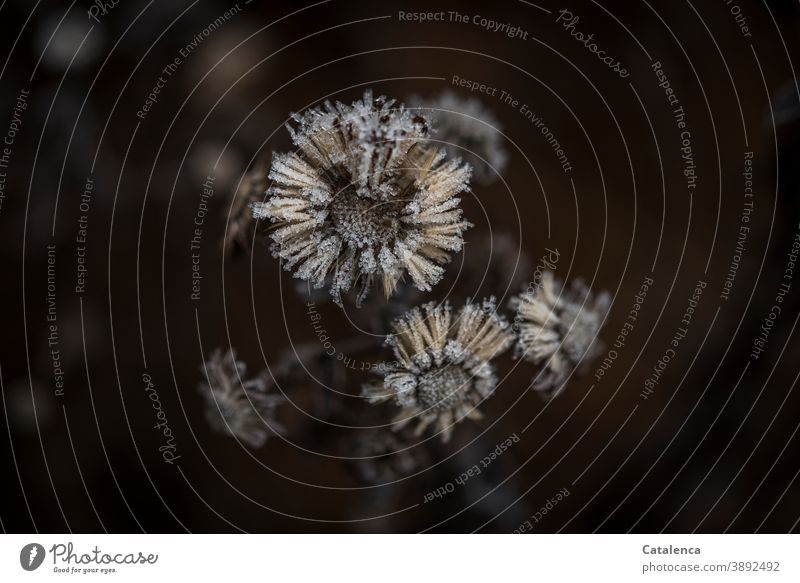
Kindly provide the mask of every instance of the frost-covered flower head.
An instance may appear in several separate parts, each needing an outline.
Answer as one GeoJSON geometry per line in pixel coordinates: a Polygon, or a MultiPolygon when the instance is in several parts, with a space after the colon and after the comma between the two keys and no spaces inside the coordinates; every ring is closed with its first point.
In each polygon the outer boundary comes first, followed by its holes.
{"type": "Polygon", "coordinates": [[[253,448],[262,447],[271,434],[282,431],[282,427],[274,420],[274,409],[285,400],[282,396],[268,393],[271,384],[267,380],[268,376],[263,374],[251,379],[246,379],[247,369],[244,362],[236,360],[236,353],[232,349],[223,354],[222,349],[216,349],[201,369],[206,379],[198,387],[206,402],[206,416],[213,429],[218,432],[232,435],[253,448]]]}
{"type": "Polygon", "coordinates": [[[505,140],[502,133],[502,126],[493,112],[484,106],[480,100],[474,97],[462,97],[451,91],[444,91],[434,98],[424,99],[415,97],[412,102],[421,112],[431,117],[434,130],[433,136],[437,141],[441,141],[450,155],[462,156],[473,166],[475,179],[482,184],[488,184],[496,180],[506,167],[508,156],[504,146],[505,140]]]}
{"type": "Polygon", "coordinates": [[[275,155],[269,177],[272,182],[264,202],[251,204],[254,218],[271,220],[276,226],[272,233],[274,255],[282,259],[287,270],[295,269],[295,276],[321,288],[330,275],[330,291],[335,301],[341,305],[341,295],[358,286],[359,304],[374,283],[381,283],[387,298],[406,272],[419,289],[428,291],[441,279],[444,263],[463,246],[463,231],[471,225],[463,219],[457,194],[467,189],[471,168],[457,159],[446,159],[446,152],[428,144],[429,121],[382,96],[375,98],[367,90],[362,99],[350,105],[329,103],[292,116],[296,127],[286,124],[298,151],[275,155]]]}
{"type": "Polygon", "coordinates": [[[610,296],[606,291],[596,296],[585,285],[582,280],[574,280],[568,289],[549,271],[545,271],[538,286],[534,289],[523,293],[512,300],[512,305],[517,311],[515,326],[519,331],[515,354],[537,365],[544,363],[546,367],[535,377],[534,388],[552,398],[561,391],[568,376],[579,364],[591,362],[602,350],[602,343],[596,338],[610,306],[610,296]]]}
{"type": "Polygon", "coordinates": [[[419,434],[431,425],[441,434],[444,441],[449,439],[453,424],[465,417],[478,419],[482,416],[475,406],[494,392],[497,382],[495,370],[490,361],[509,347],[513,340],[508,323],[496,313],[496,301],[492,298],[481,303],[466,303],[454,317],[450,305],[437,305],[432,302],[413,309],[393,323],[394,334],[386,340],[392,346],[397,363],[385,376],[382,386],[366,386],[364,393],[372,403],[393,398],[403,409],[398,417],[398,427],[415,418],[419,421],[414,433],[419,434]]]}

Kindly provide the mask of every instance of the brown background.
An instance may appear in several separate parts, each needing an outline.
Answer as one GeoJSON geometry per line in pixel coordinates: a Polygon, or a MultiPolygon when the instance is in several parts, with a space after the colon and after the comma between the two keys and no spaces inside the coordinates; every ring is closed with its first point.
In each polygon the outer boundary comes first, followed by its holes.
{"type": "MultiPolygon", "coordinates": [[[[51,45],[34,73],[41,51],[69,4],[7,2],[0,12],[0,52],[9,58],[2,76],[1,131],[20,88],[31,89],[30,105],[15,144],[0,220],[3,422],[0,451],[5,475],[0,517],[6,531],[403,531],[513,531],[565,486],[571,494],[534,527],[534,531],[781,531],[798,528],[796,343],[792,337],[799,299],[793,288],[761,359],[752,362],[737,386],[762,320],[769,311],[798,219],[797,96],[789,59],[797,57],[798,18],[796,2],[739,2],[753,35],[743,38],[724,3],[653,2],[576,2],[569,6],[585,30],[632,72],[625,81],[607,70],[544,12],[521,2],[328,2],[289,16],[301,3],[254,1],[208,38],[183,62],[138,130],[136,114],[166,63],[231,4],[210,0],[152,3],[135,0],[121,0],[92,32],[67,73],[71,50],[87,31],[86,4],[78,2],[61,25],[72,27],[64,45],[51,45]],[[544,118],[566,150],[575,171],[565,176],[547,143],[516,110],[483,96],[510,139],[508,168],[493,186],[477,186],[464,199],[465,213],[475,225],[447,277],[462,284],[459,294],[510,296],[530,275],[512,259],[518,248],[535,262],[549,246],[561,250],[560,276],[583,277],[616,298],[602,337],[613,342],[660,244],[652,288],[635,331],[607,376],[590,392],[593,368],[548,405],[527,389],[532,371],[506,355],[497,361],[504,382],[484,407],[485,421],[460,425],[450,445],[421,442],[427,462],[419,474],[382,487],[364,487],[341,458],[364,429],[336,429],[311,417],[327,407],[351,408],[362,426],[376,421],[356,396],[366,375],[352,375],[335,388],[351,396],[338,399],[310,377],[287,390],[292,401],[278,411],[288,435],[252,452],[209,430],[196,386],[203,357],[214,347],[233,345],[255,371],[292,345],[315,342],[302,293],[262,246],[234,262],[224,262],[220,251],[227,197],[257,154],[289,149],[286,116],[328,98],[351,102],[367,87],[402,100],[443,90],[454,74],[508,90],[544,118]],[[612,13],[663,67],[688,114],[700,184],[690,203],[685,191],[678,137],[646,55],[612,13]],[[58,315],[66,383],[64,397],[55,398],[46,341],[46,246],[58,244],[58,315]],[[755,153],[756,195],[754,221],[730,301],[718,298],[734,250],[741,211],[743,151],[755,153]],[[212,215],[203,234],[201,302],[190,302],[191,267],[188,245],[201,184],[221,152],[212,215]],[[650,400],[639,398],[643,383],[670,340],[697,279],[709,282],[690,332],[650,400]],[[78,199],[96,154],[95,193],[89,221],[88,292],[80,299],[72,292],[78,199]],[[527,42],[465,24],[397,22],[397,10],[456,10],[518,25],[530,32],[527,42]],[[178,468],[162,463],[149,402],[142,391],[143,350],[182,455],[178,468]],[[422,505],[425,494],[453,480],[515,431],[522,439],[477,479],[437,501],[422,505]],[[501,272],[498,287],[466,290],[463,279],[487,265],[501,272]],[[489,231],[510,236],[514,252],[488,253],[489,231]],[[56,192],[59,196],[54,238],[51,234],[56,192]]],[[[321,303],[324,325],[338,343],[354,336],[359,314],[321,303]]],[[[420,299],[446,294],[445,284],[420,299]]]]}

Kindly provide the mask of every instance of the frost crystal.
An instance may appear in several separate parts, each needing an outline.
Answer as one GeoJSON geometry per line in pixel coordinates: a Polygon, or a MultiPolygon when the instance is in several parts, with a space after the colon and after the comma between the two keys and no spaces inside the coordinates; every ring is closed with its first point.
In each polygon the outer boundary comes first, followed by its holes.
{"type": "Polygon", "coordinates": [[[253,217],[274,222],[272,253],[283,260],[286,270],[294,270],[295,276],[321,288],[328,279],[333,299],[341,306],[341,295],[358,286],[359,305],[375,282],[382,283],[384,293],[388,298],[406,272],[419,290],[429,291],[441,279],[444,265],[463,246],[463,232],[471,225],[463,219],[457,194],[467,189],[471,168],[428,144],[429,124],[425,117],[413,114],[384,97],[374,98],[368,90],[362,99],[348,106],[338,102],[293,115],[294,125],[286,125],[298,151],[275,155],[269,177],[272,182],[265,201],[251,204],[253,217]]]}
{"type": "Polygon", "coordinates": [[[494,181],[505,169],[508,159],[500,124],[493,112],[487,108],[475,97],[464,98],[450,91],[446,91],[431,99],[414,98],[412,102],[420,110],[431,117],[434,129],[434,138],[442,143],[450,155],[461,155],[473,166],[475,179],[482,184],[488,184],[494,181]]]}
{"type": "Polygon", "coordinates": [[[453,425],[465,417],[479,419],[481,415],[476,406],[493,393],[497,383],[495,371],[490,361],[509,347],[513,340],[508,324],[496,311],[495,301],[493,297],[481,304],[467,303],[454,318],[449,305],[437,305],[432,302],[413,309],[393,323],[394,334],[386,340],[392,346],[397,364],[385,374],[383,385],[366,386],[363,393],[373,403],[393,398],[403,409],[397,419],[399,427],[416,417],[419,421],[414,434],[420,435],[431,424],[446,442],[449,438],[453,425]]]}
{"type": "Polygon", "coordinates": [[[283,430],[274,420],[274,409],[285,400],[282,396],[268,394],[269,385],[264,374],[255,378],[245,380],[247,372],[245,363],[236,360],[236,354],[232,349],[223,354],[221,350],[216,349],[201,369],[207,380],[198,387],[206,402],[206,417],[214,430],[234,436],[251,447],[258,448],[263,446],[271,434],[283,430]]]}
{"type": "Polygon", "coordinates": [[[511,300],[517,311],[515,323],[518,328],[517,355],[535,364],[546,363],[545,368],[537,376],[534,382],[534,388],[550,397],[556,396],[563,388],[565,380],[579,364],[591,362],[603,349],[601,341],[595,341],[610,306],[610,296],[605,291],[595,297],[581,280],[575,280],[569,288],[564,287],[561,281],[555,279],[552,272],[546,271],[542,276],[540,287],[524,293],[511,300]]]}

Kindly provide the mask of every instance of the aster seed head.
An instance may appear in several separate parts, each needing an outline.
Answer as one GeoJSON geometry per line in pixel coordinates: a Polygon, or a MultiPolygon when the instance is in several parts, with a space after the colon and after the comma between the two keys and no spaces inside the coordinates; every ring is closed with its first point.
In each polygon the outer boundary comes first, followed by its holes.
{"type": "Polygon", "coordinates": [[[200,368],[206,379],[198,387],[206,402],[206,416],[210,424],[215,431],[233,436],[253,448],[261,448],[271,434],[281,432],[282,428],[274,419],[275,408],[285,400],[283,396],[269,393],[272,383],[267,380],[272,378],[266,372],[256,377],[248,379],[246,363],[237,360],[235,350],[224,352],[218,348],[210,356],[209,360],[200,368]]]}
{"type": "Polygon", "coordinates": [[[428,292],[442,278],[444,264],[463,246],[463,232],[471,225],[463,219],[458,194],[467,189],[471,168],[457,159],[448,159],[444,150],[439,150],[428,144],[429,122],[423,115],[415,115],[383,96],[375,98],[367,90],[362,99],[348,106],[338,102],[293,115],[293,124],[286,124],[298,151],[275,155],[269,177],[272,182],[264,201],[250,204],[254,218],[274,222],[272,253],[283,261],[286,269],[319,288],[328,283],[334,301],[342,306],[342,294],[358,287],[357,304],[361,303],[374,284],[381,284],[387,299],[407,273],[417,288],[428,292]]]}
{"type": "Polygon", "coordinates": [[[465,417],[478,419],[482,416],[476,407],[494,392],[497,382],[495,370],[490,361],[509,347],[514,340],[507,321],[496,313],[496,301],[492,298],[479,303],[468,302],[454,315],[449,304],[438,305],[432,302],[413,309],[393,323],[394,335],[387,338],[387,342],[393,349],[397,364],[385,374],[382,385],[367,385],[363,392],[371,403],[393,399],[402,409],[396,420],[398,429],[413,419],[417,420],[415,434],[419,435],[430,425],[440,434],[445,442],[449,440],[453,425],[465,417]]]}
{"type": "Polygon", "coordinates": [[[515,324],[518,329],[518,336],[515,352],[517,356],[538,365],[546,364],[534,380],[534,389],[549,397],[554,397],[562,391],[567,377],[580,365],[590,362],[603,350],[603,344],[597,337],[610,307],[610,296],[606,291],[596,295],[579,279],[573,281],[570,287],[566,287],[551,271],[544,271],[538,286],[515,297],[511,303],[517,312],[515,324]]]}

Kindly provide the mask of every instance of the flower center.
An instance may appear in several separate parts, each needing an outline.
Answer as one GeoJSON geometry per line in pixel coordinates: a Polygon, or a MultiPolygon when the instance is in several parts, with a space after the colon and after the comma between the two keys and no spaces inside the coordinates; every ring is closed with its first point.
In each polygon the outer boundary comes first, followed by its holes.
{"type": "Polygon", "coordinates": [[[392,200],[381,201],[360,197],[350,188],[345,188],[338,193],[330,206],[330,216],[336,231],[343,240],[352,245],[359,247],[367,246],[379,247],[396,239],[401,226],[400,215],[404,203],[392,200]]]}
{"type": "Polygon", "coordinates": [[[417,402],[422,408],[438,411],[452,409],[464,401],[464,395],[472,386],[472,382],[467,372],[459,366],[447,366],[428,372],[421,376],[417,386],[417,402]]]}

